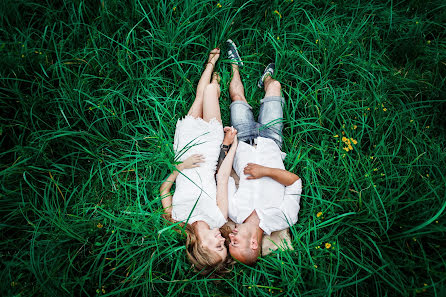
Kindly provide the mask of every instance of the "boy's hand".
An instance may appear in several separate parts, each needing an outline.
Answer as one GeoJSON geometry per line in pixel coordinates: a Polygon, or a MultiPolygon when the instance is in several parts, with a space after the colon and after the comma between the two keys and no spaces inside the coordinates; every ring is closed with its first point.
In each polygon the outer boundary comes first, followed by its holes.
{"type": "Polygon", "coordinates": [[[231,127],[225,127],[224,130],[225,134],[223,142],[224,145],[229,145],[233,143],[237,133],[237,131],[235,128],[231,127]]]}
{"type": "Polygon", "coordinates": [[[194,154],[186,159],[183,163],[179,164],[177,168],[179,170],[188,169],[197,167],[201,166],[198,164],[201,163],[205,162],[205,159],[203,155],[199,154],[194,154]]]}
{"type": "Polygon", "coordinates": [[[247,175],[251,175],[247,177],[248,180],[257,179],[262,177],[267,176],[268,171],[268,167],[267,167],[253,163],[248,163],[246,167],[244,169],[244,174],[247,175]]]}

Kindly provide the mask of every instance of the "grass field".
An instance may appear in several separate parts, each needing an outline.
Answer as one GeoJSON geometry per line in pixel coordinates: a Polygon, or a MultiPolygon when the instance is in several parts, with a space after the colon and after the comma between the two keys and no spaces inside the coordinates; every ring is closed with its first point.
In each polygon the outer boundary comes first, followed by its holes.
{"type": "MultiPolygon", "coordinates": [[[[446,3],[442,1],[183,1],[5,1],[0,2],[1,26],[0,140],[1,296],[176,296],[197,295],[230,296],[446,296],[446,128],[446,3]],[[255,85],[265,65],[273,60],[286,98],[284,136],[285,168],[301,176],[304,186],[298,223],[291,228],[294,251],[276,252],[260,260],[254,268],[237,264],[230,274],[218,280],[195,274],[185,256],[184,238],[163,222],[158,187],[173,167],[172,145],[176,121],[187,112],[209,51],[229,38],[235,41],[246,64],[242,72],[248,102],[257,110],[262,93],[255,85]]],[[[215,67],[222,75],[221,106],[224,124],[229,124],[230,62],[222,58],[215,67]]]]}

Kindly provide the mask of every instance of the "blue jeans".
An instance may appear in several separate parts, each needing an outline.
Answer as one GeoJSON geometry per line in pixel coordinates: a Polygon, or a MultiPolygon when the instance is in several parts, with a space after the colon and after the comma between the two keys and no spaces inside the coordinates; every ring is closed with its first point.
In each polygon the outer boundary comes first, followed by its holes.
{"type": "Polygon", "coordinates": [[[247,103],[243,101],[233,101],[230,106],[231,114],[231,125],[238,131],[237,136],[240,141],[251,141],[259,136],[271,139],[275,141],[280,149],[282,145],[283,112],[284,97],[279,96],[269,96],[271,97],[266,97],[260,101],[261,103],[259,113],[258,122],[255,121],[252,111],[252,107],[247,103]]]}

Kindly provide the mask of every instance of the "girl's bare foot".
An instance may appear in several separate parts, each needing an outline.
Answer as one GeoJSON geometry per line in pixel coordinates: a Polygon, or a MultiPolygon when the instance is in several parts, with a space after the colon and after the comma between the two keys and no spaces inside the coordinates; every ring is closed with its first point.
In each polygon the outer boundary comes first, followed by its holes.
{"type": "Polygon", "coordinates": [[[210,52],[209,56],[208,63],[213,64],[211,65],[215,66],[215,64],[219,58],[220,54],[220,50],[219,48],[215,48],[210,52]]]}

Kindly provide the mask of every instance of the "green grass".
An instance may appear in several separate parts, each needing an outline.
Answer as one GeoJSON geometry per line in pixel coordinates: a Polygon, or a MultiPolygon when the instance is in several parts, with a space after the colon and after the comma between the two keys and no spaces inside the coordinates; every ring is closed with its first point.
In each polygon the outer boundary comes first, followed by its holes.
{"type": "MultiPolygon", "coordinates": [[[[1,296],[182,296],[186,295],[307,296],[446,296],[445,206],[446,162],[446,4],[442,1],[228,1],[215,2],[199,1],[72,1],[59,2],[1,1],[0,165],[1,265],[1,296]],[[302,177],[304,186],[298,223],[291,228],[294,251],[276,252],[264,258],[253,268],[237,264],[226,277],[217,281],[194,273],[186,258],[183,238],[162,221],[158,188],[172,168],[173,156],[172,145],[176,121],[187,113],[209,49],[223,44],[228,37],[236,42],[246,65],[242,73],[248,100],[256,111],[263,93],[256,88],[257,79],[267,63],[273,60],[286,98],[284,135],[285,167],[302,177]],[[346,153],[342,136],[358,142],[346,153]]],[[[229,124],[229,94],[230,64],[222,58],[216,66],[222,75],[221,109],[224,123],[229,124]]]]}

